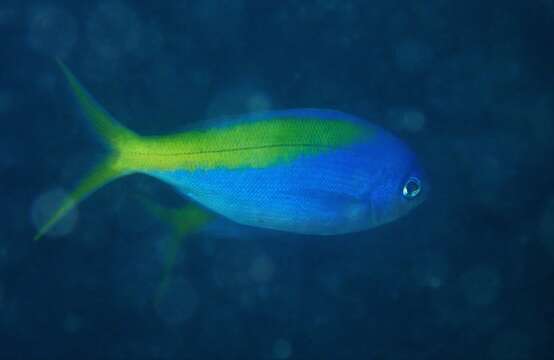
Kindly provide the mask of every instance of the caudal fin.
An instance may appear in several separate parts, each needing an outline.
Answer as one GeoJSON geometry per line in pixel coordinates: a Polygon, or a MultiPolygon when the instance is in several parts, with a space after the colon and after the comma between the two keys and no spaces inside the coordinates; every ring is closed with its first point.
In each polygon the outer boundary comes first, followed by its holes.
{"type": "Polygon", "coordinates": [[[69,86],[86,118],[96,134],[102,139],[109,149],[107,157],[94,167],[85,178],[80,181],[75,188],[62,202],[45,223],[41,226],[34,239],[37,240],[44,236],[48,231],[72,209],[92,193],[111,181],[124,175],[131,173],[133,169],[127,168],[124,163],[118,161],[119,155],[129,145],[139,141],[139,136],[121,125],[106,111],[100,106],[79,82],[71,72],[61,61],[56,60],[69,84],[69,86]]]}

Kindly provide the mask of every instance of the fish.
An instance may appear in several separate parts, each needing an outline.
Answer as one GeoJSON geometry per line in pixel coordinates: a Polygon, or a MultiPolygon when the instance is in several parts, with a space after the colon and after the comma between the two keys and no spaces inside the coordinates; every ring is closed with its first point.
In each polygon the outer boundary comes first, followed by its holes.
{"type": "Polygon", "coordinates": [[[243,225],[308,235],[338,235],[362,231],[391,222],[407,214],[423,202],[429,192],[427,176],[415,153],[400,139],[383,128],[362,118],[336,110],[307,108],[271,111],[209,121],[207,125],[165,135],[141,135],[124,126],[102,107],[82,85],[66,65],[57,59],[58,65],[78,105],[94,132],[105,144],[107,153],[77,185],[59,205],[37,232],[35,239],[40,239],[71,210],[96,191],[116,179],[138,173],[149,175],[167,184],[188,201],[208,211],[243,225]]]}

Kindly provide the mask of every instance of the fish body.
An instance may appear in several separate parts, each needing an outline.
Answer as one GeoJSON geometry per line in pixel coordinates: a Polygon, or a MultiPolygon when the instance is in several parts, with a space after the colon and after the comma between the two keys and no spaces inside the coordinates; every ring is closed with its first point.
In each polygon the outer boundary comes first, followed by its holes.
{"type": "Polygon", "coordinates": [[[385,130],[353,116],[332,110],[296,109],[276,112],[271,112],[224,121],[225,125],[214,130],[224,132],[241,127],[243,132],[249,131],[248,124],[269,124],[274,133],[257,134],[263,126],[258,127],[250,134],[242,134],[242,141],[257,144],[253,146],[242,146],[239,140],[226,149],[216,143],[210,145],[226,156],[244,161],[232,166],[217,165],[203,166],[200,161],[194,169],[146,170],[145,172],[170,184],[182,195],[240,224],[298,233],[322,235],[345,233],[363,230],[394,220],[418,203],[422,198],[406,202],[401,196],[403,184],[412,175],[422,176],[413,153],[401,142],[385,130]],[[297,122],[304,125],[301,132],[294,132],[288,136],[280,135],[280,122],[297,122]],[[265,157],[264,152],[275,152],[279,154],[277,159],[255,165],[257,157],[265,157]],[[322,139],[321,133],[326,134],[329,138],[322,139]],[[335,137],[343,139],[329,139],[335,137]]]}
{"type": "Polygon", "coordinates": [[[59,63],[79,104],[95,130],[105,140],[112,153],[84,179],[39,232],[37,238],[41,236],[72,207],[98,188],[119,177],[134,173],[144,173],[168,183],[181,195],[212,211],[240,224],[304,234],[323,235],[341,234],[368,229],[394,220],[405,214],[422,202],[427,191],[427,182],[423,171],[413,152],[400,140],[382,128],[357,117],[333,110],[297,109],[256,114],[211,122],[212,126],[164,136],[140,136],[122,126],[100,107],[64,65],[59,63]]]}

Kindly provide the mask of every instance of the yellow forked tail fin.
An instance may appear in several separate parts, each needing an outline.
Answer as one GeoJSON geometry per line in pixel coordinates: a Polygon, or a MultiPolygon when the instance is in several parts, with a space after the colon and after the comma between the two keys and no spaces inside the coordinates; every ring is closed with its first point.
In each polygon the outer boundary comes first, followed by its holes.
{"type": "Polygon", "coordinates": [[[80,181],[76,188],[63,200],[56,210],[41,227],[33,239],[38,240],[44,236],[51,228],[79,203],[90,194],[104,185],[122,174],[115,169],[114,169],[109,161],[105,161],[94,168],[87,177],[80,181]]]}
{"type": "Polygon", "coordinates": [[[121,176],[131,173],[133,169],[126,167],[118,157],[126,147],[139,141],[139,136],[122,126],[99,105],[61,61],[56,60],[69,84],[71,91],[74,95],[87,120],[94,130],[104,141],[111,151],[105,159],[92,169],[88,176],[81,180],[73,191],[62,202],[46,222],[41,226],[34,239],[37,240],[44,236],[49,230],[71,210],[89,195],[111,181],[121,176]]]}
{"type": "Polygon", "coordinates": [[[157,307],[163,298],[169,287],[171,282],[173,268],[178,254],[184,245],[183,242],[192,234],[200,229],[214,218],[213,214],[193,203],[188,203],[182,207],[178,208],[169,208],[163,207],[148,200],[141,198],[142,202],[148,211],[165,223],[170,226],[171,232],[169,242],[164,261],[164,266],[161,279],[154,299],[154,303],[157,307]]]}
{"type": "Polygon", "coordinates": [[[57,62],[69,84],[70,88],[76,99],[80,108],[83,112],[89,123],[95,131],[106,143],[110,147],[114,150],[119,151],[123,150],[123,147],[131,143],[138,141],[139,136],[130,130],[118,123],[88,92],[79,82],[67,67],[58,59],[57,62]]]}

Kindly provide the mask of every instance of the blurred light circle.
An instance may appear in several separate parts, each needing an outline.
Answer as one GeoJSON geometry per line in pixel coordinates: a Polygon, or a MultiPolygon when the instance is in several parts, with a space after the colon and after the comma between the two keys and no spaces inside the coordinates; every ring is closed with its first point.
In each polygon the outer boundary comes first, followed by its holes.
{"type": "Polygon", "coordinates": [[[497,299],[501,286],[501,277],[498,271],[494,267],[487,265],[480,265],[471,269],[462,275],[461,280],[461,286],[467,302],[473,305],[481,306],[493,304],[497,299]]]}
{"type": "Polygon", "coordinates": [[[3,25],[7,25],[12,23],[16,21],[18,15],[16,10],[14,9],[8,8],[7,6],[5,7],[0,8],[0,26],[3,25]]]}
{"type": "Polygon", "coordinates": [[[116,59],[128,53],[140,50],[142,35],[142,26],[138,16],[135,11],[122,2],[118,1],[106,1],[99,4],[89,17],[86,26],[87,37],[89,42],[95,53],[101,57],[109,59],[116,59]]]}
{"type": "Polygon", "coordinates": [[[531,351],[531,340],[529,336],[517,329],[507,329],[497,335],[492,342],[489,349],[492,360],[508,360],[531,359],[530,353],[531,351]]]}
{"type": "Polygon", "coordinates": [[[272,279],[274,272],[274,265],[271,259],[265,255],[262,255],[255,258],[251,265],[249,269],[249,274],[251,278],[255,281],[259,283],[264,283],[268,282],[272,279]]]}
{"type": "Polygon", "coordinates": [[[399,131],[417,132],[422,130],[425,126],[426,122],[426,118],[424,114],[420,111],[416,109],[410,108],[397,108],[389,111],[386,115],[387,121],[392,128],[399,131]]]}
{"type": "Polygon", "coordinates": [[[5,292],[3,283],[0,282],[0,310],[2,310],[4,305],[5,299],[5,292]]]}
{"type": "Polygon", "coordinates": [[[404,113],[401,119],[401,123],[399,124],[404,130],[412,132],[416,132],[422,130],[425,124],[426,120],[425,116],[422,112],[415,110],[411,109],[407,109],[404,113]]]}
{"type": "Polygon", "coordinates": [[[539,227],[539,231],[542,242],[544,246],[550,255],[554,258],[554,198],[551,198],[548,203],[544,212],[542,215],[539,227]]]}
{"type": "Polygon", "coordinates": [[[112,58],[104,57],[93,50],[88,50],[82,61],[83,72],[83,76],[92,81],[101,83],[104,82],[111,82],[113,79],[124,65],[123,61],[119,58],[112,58]]]}
{"type": "Polygon", "coordinates": [[[206,117],[209,118],[215,118],[238,115],[247,113],[267,111],[273,107],[272,101],[269,95],[262,91],[247,85],[243,85],[235,88],[224,90],[216,94],[208,106],[206,117]]]}
{"type": "Polygon", "coordinates": [[[63,8],[59,8],[52,5],[38,5],[31,8],[29,16],[27,38],[28,43],[31,48],[46,55],[61,57],[65,57],[73,48],[77,40],[77,31],[78,27],[77,22],[73,16],[63,8]]]}
{"type": "Polygon", "coordinates": [[[271,101],[268,96],[260,92],[261,93],[255,93],[250,96],[247,100],[247,108],[248,112],[263,112],[269,110],[271,107],[271,101]]]}
{"type": "Polygon", "coordinates": [[[0,89],[0,114],[3,114],[7,112],[11,109],[13,102],[13,97],[11,93],[7,90],[2,89],[1,91],[0,89]]]}
{"type": "Polygon", "coordinates": [[[415,257],[412,268],[412,273],[416,281],[419,286],[427,287],[436,289],[442,286],[448,274],[448,260],[444,254],[436,252],[426,252],[415,257]]]}
{"type": "Polygon", "coordinates": [[[36,85],[38,90],[48,93],[51,93],[55,91],[56,83],[56,77],[53,73],[49,72],[45,72],[40,75],[36,80],[36,85]]]}
{"type": "Polygon", "coordinates": [[[76,333],[82,328],[83,324],[82,318],[76,314],[70,313],[65,318],[63,324],[64,331],[69,334],[72,334],[76,333]]]}
{"type": "MultiPolygon", "coordinates": [[[[61,188],[57,188],[48,191],[38,196],[33,203],[31,209],[31,219],[33,224],[37,230],[41,228],[57,209],[64,199],[68,198],[68,194],[61,188]]],[[[48,236],[55,237],[65,236],[73,231],[76,225],[78,218],[78,213],[76,208],[73,208],[48,231],[48,236]]]]}
{"type": "Polygon", "coordinates": [[[292,347],[289,341],[285,339],[279,339],[274,342],[272,351],[272,355],[274,359],[282,359],[280,360],[288,359],[292,354],[292,347]]]}
{"type": "Polygon", "coordinates": [[[164,322],[170,325],[178,325],[192,318],[196,312],[199,301],[197,292],[188,281],[181,277],[177,277],[172,279],[169,287],[161,300],[156,307],[158,315],[164,322]]]}
{"type": "Polygon", "coordinates": [[[433,58],[433,53],[430,47],[418,41],[412,40],[407,40],[398,44],[394,49],[394,61],[396,65],[401,71],[408,72],[419,72],[427,68],[430,64],[433,58]]]}

